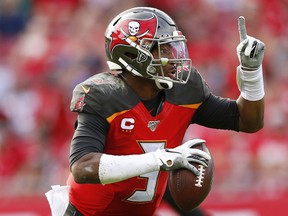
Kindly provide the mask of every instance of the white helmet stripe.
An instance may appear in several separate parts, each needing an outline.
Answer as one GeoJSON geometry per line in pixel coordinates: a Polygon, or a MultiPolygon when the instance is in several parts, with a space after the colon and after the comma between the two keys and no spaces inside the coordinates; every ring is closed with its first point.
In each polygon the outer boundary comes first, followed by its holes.
{"type": "Polygon", "coordinates": [[[131,67],[125,60],[120,57],[118,58],[119,62],[123,64],[127,70],[131,72],[135,75],[143,77],[142,74],[141,74],[131,67]]]}

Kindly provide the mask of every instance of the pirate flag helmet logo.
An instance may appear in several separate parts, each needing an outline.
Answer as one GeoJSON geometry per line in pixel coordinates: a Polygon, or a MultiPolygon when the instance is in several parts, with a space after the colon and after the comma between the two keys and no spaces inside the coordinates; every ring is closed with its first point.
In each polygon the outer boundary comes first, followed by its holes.
{"type": "Polygon", "coordinates": [[[148,38],[154,38],[154,37],[156,30],[157,24],[157,20],[155,16],[153,14],[153,17],[146,19],[143,20],[139,19],[128,19],[119,21],[115,26],[115,29],[111,34],[112,39],[110,47],[110,51],[118,44],[123,44],[135,46],[140,44],[140,41],[143,37],[148,38]]]}

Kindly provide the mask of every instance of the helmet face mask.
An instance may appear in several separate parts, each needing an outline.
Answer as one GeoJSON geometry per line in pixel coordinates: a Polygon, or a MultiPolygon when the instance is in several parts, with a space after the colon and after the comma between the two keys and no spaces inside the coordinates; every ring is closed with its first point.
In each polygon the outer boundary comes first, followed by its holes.
{"type": "Polygon", "coordinates": [[[186,83],[189,77],[192,63],[188,56],[185,38],[177,28],[175,23],[168,15],[161,11],[153,8],[145,7],[141,7],[137,8],[133,8],[125,11],[113,19],[107,28],[105,33],[106,49],[106,53],[108,60],[108,64],[111,70],[126,70],[137,76],[155,80],[157,85],[163,81],[166,87],[167,81],[170,89],[173,83],[186,83]],[[168,75],[164,73],[168,66],[169,64],[170,71],[168,75]],[[172,72],[171,64],[174,68],[174,71],[172,72]]]}
{"type": "MultiPolygon", "coordinates": [[[[152,60],[152,61],[147,69],[146,73],[154,79],[160,79],[170,81],[176,83],[181,83],[185,84],[190,76],[190,72],[192,64],[192,62],[189,56],[186,44],[186,38],[182,35],[177,36],[170,36],[159,39],[155,39],[153,40],[155,44],[153,49],[157,49],[152,60]],[[170,76],[167,76],[164,71],[168,63],[172,64],[173,68],[170,71],[170,76]]],[[[143,38],[142,42],[148,39],[143,38]]]]}

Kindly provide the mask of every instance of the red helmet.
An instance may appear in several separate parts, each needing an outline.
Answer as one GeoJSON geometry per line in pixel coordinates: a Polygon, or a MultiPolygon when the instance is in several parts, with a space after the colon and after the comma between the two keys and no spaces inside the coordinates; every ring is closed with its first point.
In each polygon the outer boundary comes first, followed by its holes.
{"type": "Polygon", "coordinates": [[[134,74],[134,75],[155,80],[156,83],[159,88],[171,88],[175,82],[178,83],[186,83],[189,77],[191,68],[191,59],[189,59],[186,43],[186,39],[178,29],[174,21],[164,12],[154,8],[146,7],[136,7],[123,12],[114,18],[108,26],[105,33],[106,54],[108,59],[107,63],[111,70],[126,70],[134,74]],[[164,76],[163,67],[169,63],[174,64],[175,70],[172,76],[167,77],[164,76]],[[169,58],[162,53],[165,46],[169,48],[170,55],[169,58]],[[158,58],[153,57],[151,51],[154,49],[158,49],[158,58]]]}

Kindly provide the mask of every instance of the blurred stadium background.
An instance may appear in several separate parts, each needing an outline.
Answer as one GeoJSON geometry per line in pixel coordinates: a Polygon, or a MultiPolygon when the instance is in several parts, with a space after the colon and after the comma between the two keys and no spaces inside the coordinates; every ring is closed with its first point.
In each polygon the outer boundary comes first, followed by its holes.
{"type": "Polygon", "coordinates": [[[0,184],[0,216],[49,216],[50,211],[44,194],[55,184],[64,184],[69,171],[68,166],[69,145],[73,130],[73,126],[76,115],[69,110],[71,94],[75,84],[96,73],[107,70],[103,36],[106,26],[115,15],[124,10],[136,6],[154,6],[167,12],[174,18],[188,39],[188,45],[193,63],[200,71],[214,93],[226,97],[237,98],[239,93],[235,81],[235,69],[238,64],[236,50],[239,40],[237,25],[237,18],[241,15],[245,16],[248,34],[258,38],[265,42],[264,72],[266,93],[265,128],[256,134],[247,134],[224,131],[217,131],[197,126],[190,126],[185,139],[196,137],[206,139],[216,164],[216,175],[212,191],[201,207],[214,216],[278,216],[287,215],[288,205],[288,34],[288,0],[167,0],[140,0],[136,1],[122,0],[0,0],[0,184]]]}

